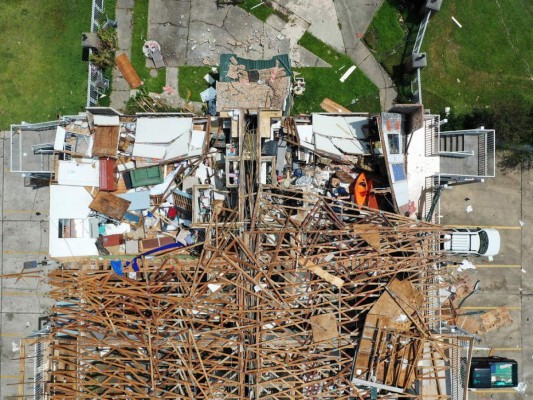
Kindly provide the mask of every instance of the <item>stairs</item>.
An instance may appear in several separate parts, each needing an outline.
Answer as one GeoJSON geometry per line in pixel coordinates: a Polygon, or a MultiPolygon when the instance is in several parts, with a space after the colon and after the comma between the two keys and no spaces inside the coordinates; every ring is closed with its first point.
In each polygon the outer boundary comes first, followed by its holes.
{"type": "Polygon", "coordinates": [[[440,152],[464,152],[464,134],[454,134],[452,135],[441,135],[440,139],[439,148],[440,152]]]}

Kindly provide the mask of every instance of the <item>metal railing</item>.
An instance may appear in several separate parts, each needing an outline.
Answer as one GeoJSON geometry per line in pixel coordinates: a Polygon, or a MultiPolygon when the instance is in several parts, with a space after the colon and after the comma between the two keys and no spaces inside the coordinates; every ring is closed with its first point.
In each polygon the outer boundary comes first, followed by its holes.
{"type": "MultiPolygon", "coordinates": [[[[440,147],[440,138],[442,137],[458,135],[471,136],[477,136],[477,174],[473,173],[467,174],[466,172],[461,174],[453,173],[442,173],[442,175],[470,178],[486,178],[495,176],[496,163],[495,132],[493,129],[488,129],[481,128],[477,129],[473,129],[441,132],[440,131],[438,141],[440,147]]],[[[473,146],[465,150],[471,151],[472,154],[475,154],[473,146]]],[[[439,148],[438,154],[444,154],[443,150],[439,148]]]]}
{"type": "MultiPolygon", "coordinates": [[[[413,49],[413,53],[419,53],[421,48],[424,37],[432,12],[429,10],[424,17],[420,25],[415,42],[413,49]]],[[[411,83],[411,89],[413,97],[413,102],[421,104],[422,102],[422,92],[421,75],[421,71],[418,67],[415,77],[411,83]]]]}
{"type": "Polygon", "coordinates": [[[413,49],[413,53],[419,53],[420,51],[423,40],[426,30],[428,24],[431,16],[432,12],[429,10],[424,17],[419,27],[419,29],[415,43],[413,49]]]}
{"type": "Polygon", "coordinates": [[[479,154],[478,165],[478,175],[482,177],[495,177],[495,130],[487,130],[484,134],[480,134],[478,138],[478,150],[479,154]]]}
{"type": "Polygon", "coordinates": [[[34,348],[35,352],[34,365],[34,398],[37,400],[45,399],[47,395],[46,390],[46,370],[48,366],[49,362],[48,357],[45,353],[46,353],[47,348],[46,344],[41,341],[37,341],[34,348]]]}
{"type": "MultiPolygon", "coordinates": [[[[101,94],[101,90],[99,90],[99,84],[103,79],[103,71],[95,65],[94,65],[89,61],[88,70],[87,97],[86,106],[92,106],[96,105],[101,94]]],[[[95,32],[100,28],[100,24],[105,15],[104,0],[92,0],[91,27],[91,32],[95,32]]],[[[92,50],[89,50],[89,55],[92,54],[92,50]]]]}
{"type": "Polygon", "coordinates": [[[428,157],[439,153],[439,145],[438,141],[440,136],[440,115],[429,114],[424,116],[425,142],[425,156],[428,157]]]}
{"type": "Polygon", "coordinates": [[[422,95],[421,74],[421,70],[417,69],[415,77],[412,81],[411,84],[411,90],[413,97],[413,102],[418,104],[422,104],[422,95]]]}
{"type": "Polygon", "coordinates": [[[31,166],[27,164],[31,157],[24,157],[34,148],[31,146],[44,144],[39,137],[39,132],[53,130],[55,130],[60,123],[59,121],[46,121],[48,122],[32,123],[12,124],[10,130],[10,172],[22,173],[30,175],[33,174],[47,174],[51,173],[50,168],[45,168],[44,155],[40,154],[41,160],[41,168],[36,168],[34,164],[31,166]]]}
{"type": "Polygon", "coordinates": [[[468,398],[467,395],[468,378],[471,362],[473,350],[473,336],[469,335],[465,335],[463,336],[457,333],[457,327],[450,331],[450,342],[452,346],[450,347],[448,356],[449,358],[449,376],[447,381],[450,398],[454,400],[464,400],[468,398]]]}

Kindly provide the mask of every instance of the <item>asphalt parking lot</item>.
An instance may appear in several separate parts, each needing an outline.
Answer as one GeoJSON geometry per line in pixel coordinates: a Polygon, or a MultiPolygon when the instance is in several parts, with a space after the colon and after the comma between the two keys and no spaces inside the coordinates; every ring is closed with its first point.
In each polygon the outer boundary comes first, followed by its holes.
{"type": "Polygon", "coordinates": [[[500,306],[507,306],[510,310],[513,322],[509,325],[481,336],[473,356],[483,356],[492,355],[515,359],[519,365],[519,381],[527,384],[526,392],[522,395],[513,389],[481,390],[471,393],[470,399],[514,399],[533,394],[533,338],[531,334],[533,326],[533,256],[529,250],[533,245],[533,203],[530,199],[533,193],[533,171],[522,171],[505,172],[498,170],[497,176],[482,183],[478,183],[456,186],[449,190],[445,190],[441,199],[441,223],[449,225],[461,225],[498,228],[501,236],[501,251],[491,262],[486,258],[470,258],[477,269],[461,272],[472,274],[472,278],[480,281],[480,289],[467,299],[463,305],[468,310],[474,312],[488,311],[500,306]],[[470,205],[473,210],[468,213],[465,208],[470,205]]]}

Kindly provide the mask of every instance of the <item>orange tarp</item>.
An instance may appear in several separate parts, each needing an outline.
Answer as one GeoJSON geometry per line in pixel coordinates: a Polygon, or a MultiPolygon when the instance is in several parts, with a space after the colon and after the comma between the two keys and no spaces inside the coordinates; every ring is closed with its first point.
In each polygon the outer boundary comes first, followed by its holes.
{"type": "Polygon", "coordinates": [[[116,64],[120,71],[123,76],[128,83],[131,89],[134,89],[142,85],[143,83],[133,67],[127,55],[124,53],[115,58],[116,64]]]}

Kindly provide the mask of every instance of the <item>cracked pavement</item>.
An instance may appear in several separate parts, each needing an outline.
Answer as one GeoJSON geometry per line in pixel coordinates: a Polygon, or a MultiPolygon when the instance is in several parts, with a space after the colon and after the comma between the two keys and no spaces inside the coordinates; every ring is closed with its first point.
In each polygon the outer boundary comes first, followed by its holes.
{"type": "Polygon", "coordinates": [[[325,62],[296,44],[308,27],[304,22],[296,17],[287,22],[276,15],[271,15],[265,23],[236,6],[217,7],[216,2],[212,0],[150,0],[149,13],[148,39],[157,41],[161,44],[163,57],[167,66],[174,67],[181,65],[217,65],[221,53],[234,53],[242,58],[261,59],[268,59],[280,53],[289,53],[294,66],[329,66],[325,62]]]}

